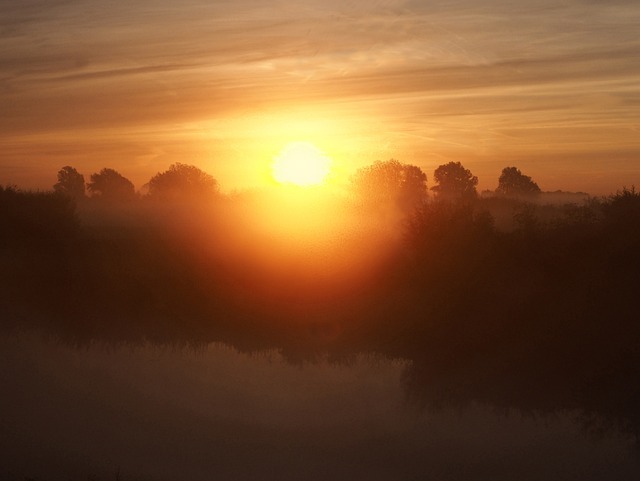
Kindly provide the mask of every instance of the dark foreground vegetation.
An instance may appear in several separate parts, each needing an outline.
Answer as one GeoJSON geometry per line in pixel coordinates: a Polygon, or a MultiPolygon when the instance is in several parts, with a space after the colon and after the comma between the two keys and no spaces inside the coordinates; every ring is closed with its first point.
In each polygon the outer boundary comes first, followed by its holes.
{"type": "Polygon", "coordinates": [[[366,224],[369,217],[383,218],[375,226],[359,231],[339,232],[314,252],[327,258],[315,265],[301,244],[314,242],[270,237],[269,228],[256,231],[254,207],[262,201],[250,198],[220,198],[208,204],[189,202],[76,200],[62,192],[40,193],[0,188],[0,317],[3,329],[40,329],[77,344],[96,340],[117,343],[156,342],[174,344],[196,344],[221,341],[244,351],[278,348],[292,362],[308,360],[323,354],[340,361],[365,351],[411,361],[405,379],[410,397],[429,406],[464,405],[476,400],[500,407],[547,412],[576,409],[597,426],[615,425],[640,436],[640,325],[638,307],[640,279],[640,193],[626,189],[610,197],[579,204],[547,205],[517,198],[464,196],[420,202],[399,219],[379,216],[381,206],[345,201],[340,211],[353,224],[366,224]]]}

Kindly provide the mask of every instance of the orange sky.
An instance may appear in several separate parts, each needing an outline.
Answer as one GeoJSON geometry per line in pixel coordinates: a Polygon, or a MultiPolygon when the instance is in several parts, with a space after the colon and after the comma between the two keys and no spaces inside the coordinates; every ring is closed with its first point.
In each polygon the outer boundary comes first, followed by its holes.
{"type": "Polygon", "coordinates": [[[134,0],[127,2],[52,0],[0,1],[0,184],[32,188],[52,188],[58,168],[71,164],[87,177],[104,167],[114,167],[140,187],[153,175],[175,162],[191,163],[216,176],[225,191],[260,185],[272,158],[288,141],[309,140],[333,158],[340,179],[364,165],[391,158],[421,166],[431,180],[434,168],[447,161],[460,161],[480,178],[480,189],[494,189],[502,167],[514,164],[546,190],[566,189],[607,195],[624,185],[640,184],[640,4],[635,0],[600,2],[589,0],[531,0],[525,4],[504,0],[260,1],[256,0],[186,1],[134,0]]]}

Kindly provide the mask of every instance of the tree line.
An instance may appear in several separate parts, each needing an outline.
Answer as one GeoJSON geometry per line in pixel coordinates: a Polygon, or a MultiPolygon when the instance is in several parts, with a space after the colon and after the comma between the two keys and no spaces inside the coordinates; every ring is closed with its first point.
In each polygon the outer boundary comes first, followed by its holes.
{"type": "MultiPolygon", "coordinates": [[[[392,159],[387,161],[378,161],[371,165],[359,169],[351,178],[351,189],[361,197],[380,202],[390,202],[407,211],[424,203],[428,197],[427,176],[419,167],[392,159]]],[[[220,196],[220,185],[213,176],[192,165],[174,163],[165,171],[154,175],[145,186],[147,198],[167,201],[174,201],[213,198],[220,196]]],[[[66,166],[58,171],[54,191],[78,200],[86,198],[88,192],[91,197],[113,201],[129,201],[136,198],[137,194],[133,183],[113,168],[105,168],[90,176],[90,182],[85,182],[85,177],[72,166],[66,166]]],[[[437,167],[433,176],[436,185],[430,189],[438,199],[476,199],[478,179],[459,162],[450,162],[437,167]]],[[[497,194],[512,197],[527,197],[541,192],[540,188],[530,177],[525,175],[517,167],[505,167],[498,180],[497,194]]]]}
{"type": "MultiPolygon", "coordinates": [[[[117,171],[111,168],[103,168],[100,172],[92,174],[87,184],[83,175],[71,166],[65,166],[57,173],[57,181],[53,187],[55,192],[66,195],[77,200],[85,198],[87,190],[92,197],[110,201],[127,201],[134,200],[137,196],[134,184],[117,171]]],[[[174,200],[194,198],[214,197],[219,194],[219,186],[217,180],[213,177],[195,166],[179,163],[175,163],[166,171],[154,175],[145,186],[148,191],[147,197],[165,200],[174,200]]]]}

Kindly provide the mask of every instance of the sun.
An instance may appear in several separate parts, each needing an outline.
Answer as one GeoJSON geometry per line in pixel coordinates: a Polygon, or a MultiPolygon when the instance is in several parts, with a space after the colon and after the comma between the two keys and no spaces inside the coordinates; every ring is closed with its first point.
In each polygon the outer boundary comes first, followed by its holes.
{"type": "Polygon", "coordinates": [[[291,142],[284,147],[274,159],[272,166],[272,174],[274,179],[281,183],[286,183],[301,186],[308,186],[317,185],[323,183],[330,171],[331,165],[331,159],[313,144],[306,142],[291,142]]]}

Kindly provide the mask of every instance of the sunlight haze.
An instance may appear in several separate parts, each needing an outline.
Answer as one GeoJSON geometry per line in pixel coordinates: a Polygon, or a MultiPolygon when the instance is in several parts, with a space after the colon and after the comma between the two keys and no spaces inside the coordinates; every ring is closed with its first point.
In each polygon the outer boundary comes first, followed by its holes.
{"type": "Polygon", "coordinates": [[[105,167],[115,168],[141,188],[151,176],[178,161],[194,164],[215,176],[226,192],[260,185],[261,169],[285,143],[300,137],[327,148],[327,154],[344,167],[345,176],[374,161],[395,158],[421,167],[429,176],[439,164],[460,160],[480,178],[479,189],[494,189],[502,167],[515,164],[537,179],[544,191],[566,190],[608,194],[625,185],[640,184],[640,115],[636,104],[640,91],[640,4],[625,0],[614,3],[534,0],[525,6],[499,0],[476,1],[286,2],[188,0],[178,4],[140,0],[115,7],[93,0],[85,2],[1,2],[0,103],[4,106],[0,126],[0,183],[48,190],[61,166],[71,164],[86,176],[105,167]]]}
{"type": "Polygon", "coordinates": [[[275,159],[272,166],[274,179],[281,183],[290,183],[301,186],[316,185],[322,183],[330,172],[331,160],[325,155],[315,146],[307,142],[291,142],[285,146],[275,159]]]}
{"type": "Polygon", "coordinates": [[[0,0],[0,481],[404,481],[619,481],[640,480],[640,325],[637,306],[640,281],[640,0],[173,0],[0,0]]]}

